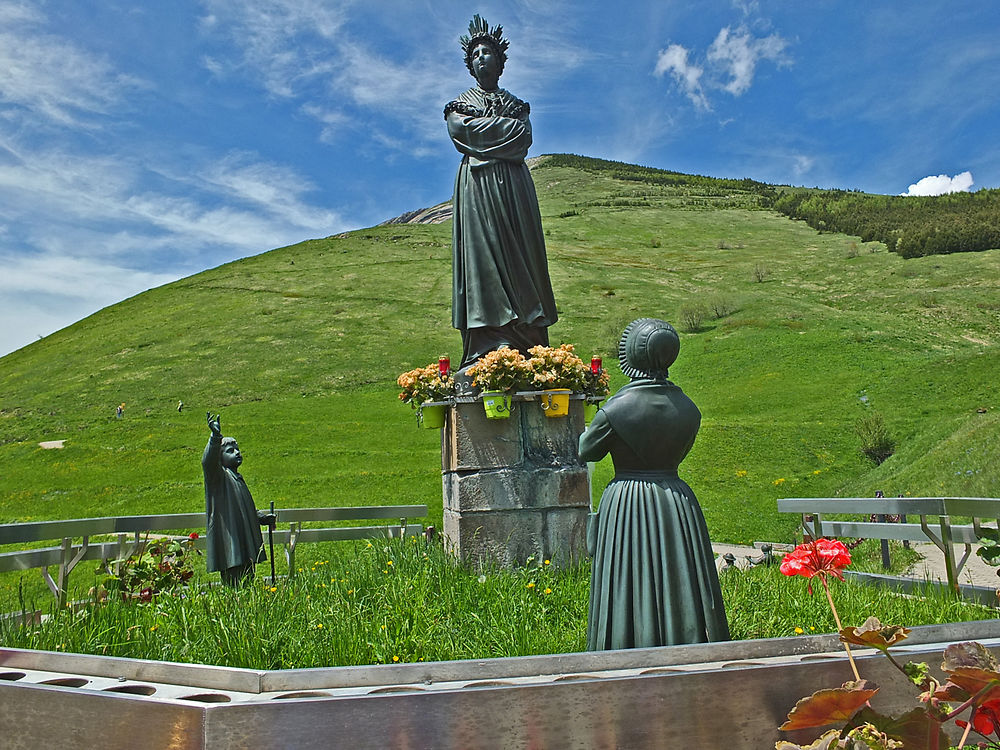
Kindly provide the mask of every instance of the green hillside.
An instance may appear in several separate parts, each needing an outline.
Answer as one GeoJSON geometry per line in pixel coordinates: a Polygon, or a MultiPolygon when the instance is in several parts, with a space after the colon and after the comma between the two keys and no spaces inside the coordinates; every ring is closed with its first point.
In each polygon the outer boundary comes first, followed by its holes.
{"type": "MultiPolygon", "coordinates": [[[[682,473],[703,502],[711,533],[719,541],[789,540],[795,523],[775,513],[776,497],[924,493],[999,497],[1000,414],[996,384],[1000,363],[1000,250],[904,260],[877,243],[815,230],[762,207],[768,188],[752,181],[720,181],[571,157],[546,157],[533,169],[547,238],[550,268],[561,320],[550,332],[554,343],[574,342],[583,357],[599,353],[610,364],[621,327],[636,316],[664,317],[682,329],[682,355],[670,373],[703,410],[703,429],[682,473]],[[899,447],[879,468],[861,456],[854,422],[872,408],[882,413],[899,447]],[[683,330],[702,315],[698,331],[683,330]]],[[[395,379],[400,371],[460,353],[460,337],[450,326],[450,224],[385,226],[302,243],[218,267],[126,300],[0,360],[0,517],[2,521],[201,510],[203,506],[200,454],[206,440],[205,411],[221,411],[223,430],[239,439],[245,455],[244,473],[260,506],[428,502],[435,524],[441,516],[439,433],[416,429],[412,412],[397,401],[395,379]],[[42,450],[39,441],[65,439],[64,450],[42,450]],[[115,406],[125,402],[124,419],[115,419],[115,406]]],[[[611,471],[602,464],[594,481],[598,492],[611,471]]]]}

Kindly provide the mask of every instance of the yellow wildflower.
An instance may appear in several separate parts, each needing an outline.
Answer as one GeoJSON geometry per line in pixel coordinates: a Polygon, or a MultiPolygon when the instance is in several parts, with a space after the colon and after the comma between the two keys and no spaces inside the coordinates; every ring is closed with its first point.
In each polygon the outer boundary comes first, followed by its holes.
{"type": "Polygon", "coordinates": [[[804,632],[803,628],[797,626],[794,630],[795,634],[800,635],[804,633],[804,632]]]}
{"type": "Polygon", "coordinates": [[[535,583],[533,582],[529,582],[526,586],[526,588],[530,588],[528,589],[535,587],[535,583]]]}

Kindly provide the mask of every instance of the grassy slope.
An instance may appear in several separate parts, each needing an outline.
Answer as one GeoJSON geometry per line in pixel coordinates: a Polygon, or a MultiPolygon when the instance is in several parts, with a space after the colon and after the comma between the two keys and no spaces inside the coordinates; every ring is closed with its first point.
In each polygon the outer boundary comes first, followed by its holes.
{"type": "MultiPolygon", "coordinates": [[[[637,315],[678,321],[680,308],[720,297],[738,310],[683,338],[681,356],[671,374],[703,409],[704,428],[682,471],[702,501],[714,539],[734,542],[790,538],[795,521],[777,515],[774,498],[792,495],[869,495],[873,492],[999,496],[996,375],[999,371],[1000,312],[989,301],[1000,299],[1000,250],[905,261],[872,244],[855,253],[844,235],[822,234],[770,212],[728,207],[684,189],[617,181],[605,174],[542,164],[534,170],[547,236],[551,274],[562,318],[551,331],[553,342],[574,341],[583,357],[601,353],[609,363],[622,326],[637,315]],[[877,469],[860,458],[852,425],[864,408],[881,410],[900,445],[896,455],[877,469]],[[770,273],[763,283],[752,278],[758,264],[770,273]],[[643,205],[614,207],[615,198],[643,205]]],[[[416,430],[410,410],[396,402],[395,375],[448,353],[457,361],[461,343],[450,325],[450,225],[381,227],[291,246],[222,266],[129,299],[0,360],[0,521],[197,510],[203,507],[199,459],[207,434],[204,411],[221,410],[224,432],[238,436],[246,456],[245,473],[259,506],[427,502],[440,520],[439,434],[416,430]],[[65,450],[44,451],[37,442],[66,438],[65,450]],[[114,419],[114,406],[126,402],[125,419],[114,419]]],[[[610,474],[610,465],[600,466],[595,481],[598,491],[610,474]]]]}

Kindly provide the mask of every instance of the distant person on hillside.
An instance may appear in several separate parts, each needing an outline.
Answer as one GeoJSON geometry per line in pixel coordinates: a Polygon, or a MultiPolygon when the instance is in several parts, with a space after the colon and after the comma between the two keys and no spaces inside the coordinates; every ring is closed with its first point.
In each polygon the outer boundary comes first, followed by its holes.
{"type": "Polygon", "coordinates": [[[276,515],[256,510],[248,487],[238,469],[242,462],[242,456],[235,438],[221,436],[220,415],[213,416],[208,412],[207,419],[211,434],[202,459],[204,477],[207,521],[207,572],[220,571],[223,583],[230,586],[238,586],[254,577],[256,563],[267,560],[260,526],[275,526],[276,515]]]}
{"type": "Polygon", "coordinates": [[[116,408],[116,418],[120,420],[123,416],[125,404],[123,403],[116,408]]]}
{"type": "Polygon", "coordinates": [[[524,160],[532,141],[528,104],[497,85],[507,58],[508,39],[503,38],[501,25],[491,29],[485,20],[476,15],[469,26],[469,35],[460,38],[468,70],[478,83],[446,105],[444,112],[450,138],[463,157],[456,178],[453,201],[453,326],[462,333],[463,351],[460,368],[465,368],[487,353],[506,345],[526,353],[534,345],[548,345],[548,329],[558,318],[549,276],[543,233],[535,188],[524,160]]]}

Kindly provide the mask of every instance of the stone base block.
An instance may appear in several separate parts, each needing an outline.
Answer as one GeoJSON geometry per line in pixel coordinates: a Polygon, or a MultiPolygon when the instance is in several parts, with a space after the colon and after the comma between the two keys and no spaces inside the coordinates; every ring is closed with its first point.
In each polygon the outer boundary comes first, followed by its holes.
{"type": "Polygon", "coordinates": [[[548,418],[535,397],[516,397],[508,419],[487,420],[481,401],[458,403],[449,409],[442,437],[443,500],[444,510],[443,534],[446,545],[464,561],[477,566],[497,564],[505,568],[524,564],[530,558],[564,564],[582,558],[585,553],[585,526],[590,507],[590,490],[586,466],[578,459],[578,439],[584,428],[583,401],[571,400],[569,416],[548,418]]]}
{"type": "Polygon", "coordinates": [[[464,562],[478,568],[495,566],[510,568],[532,563],[538,564],[547,559],[559,566],[569,565],[581,559],[585,553],[585,532],[588,509],[576,507],[553,510],[519,510],[460,513],[444,509],[443,526],[445,544],[464,562]]]}
{"type": "Polygon", "coordinates": [[[547,418],[537,399],[518,397],[512,401],[511,415],[504,419],[487,419],[481,401],[457,404],[449,409],[442,437],[442,471],[473,471],[518,466],[526,463],[535,466],[555,466],[578,462],[578,439],[584,428],[583,400],[570,401],[570,412],[566,417],[547,418]]]}
{"type": "Polygon", "coordinates": [[[586,505],[589,497],[588,473],[586,467],[573,467],[529,469],[512,468],[466,473],[451,472],[443,474],[443,490],[444,508],[463,513],[474,511],[523,509],[542,509],[586,505]]]}

